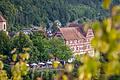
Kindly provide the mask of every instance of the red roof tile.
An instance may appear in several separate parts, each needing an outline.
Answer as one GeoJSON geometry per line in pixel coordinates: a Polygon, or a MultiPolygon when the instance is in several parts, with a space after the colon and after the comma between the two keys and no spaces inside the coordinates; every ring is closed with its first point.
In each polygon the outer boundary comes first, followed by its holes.
{"type": "Polygon", "coordinates": [[[6,22],[6,21],[0,14],[0,22],[6,22]]]}
{"type": "Polygon", "coordinates": [[[84,33],[81,33],[80,31],[80,27],[63,27],[65,28],[60,28],[60,32],[61,32],[65,40],[77,40],[83,38],[85,38],[84,33]]]}

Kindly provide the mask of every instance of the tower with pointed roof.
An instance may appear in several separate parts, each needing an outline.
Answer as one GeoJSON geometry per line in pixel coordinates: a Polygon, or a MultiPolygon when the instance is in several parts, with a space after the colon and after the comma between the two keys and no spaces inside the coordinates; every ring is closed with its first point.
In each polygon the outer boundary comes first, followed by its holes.
{"type": "Polygon", "coordinates": [[[7,27],[6,26],[6,21],[2,15],[0,15],[0,31],[6,31],[7,27]]]}

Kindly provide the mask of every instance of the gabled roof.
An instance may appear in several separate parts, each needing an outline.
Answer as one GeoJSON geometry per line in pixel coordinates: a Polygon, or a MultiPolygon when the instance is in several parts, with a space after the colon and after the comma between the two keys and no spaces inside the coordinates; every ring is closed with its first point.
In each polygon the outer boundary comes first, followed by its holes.
{"type": "Polygon", "coordinates": [[[78,40],[82,38],[85,38],[84,33],[85,32],[81,32],[81,27],[63,27],[65,28],[60,28],[60,32],[61,32],[65,40],[78,40]]]}
{"type": "Polygon", "coordinates": [[[4,17],[0,15],[0,22],[5,22],[7,21],[3,18],[4,17]]]}
{"type": "Polygon", "coordinates": [[[85,26],[82,24],[74,23],[70,23],[66,25],[68,26],[66,27],[80,27],[76,29],[79,31],[80,31],[80,33],[84,35],[85,37],[86,33],[84,29],[85,26]]]}

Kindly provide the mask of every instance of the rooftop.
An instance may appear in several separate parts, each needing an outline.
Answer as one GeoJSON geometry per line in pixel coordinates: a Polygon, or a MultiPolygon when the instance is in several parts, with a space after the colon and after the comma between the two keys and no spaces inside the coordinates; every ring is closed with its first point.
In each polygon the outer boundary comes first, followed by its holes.
{"type": "Polygon", "coordinates": [[[4,17],[0,15],[0,22],[5,22],[7,21],[3,18],[4,17]]]}
{"type": "Polygon", "coordinates": [[[82,27],[63,27],[65,28],[60,28],[60,32],[61,32],[65,40],[77,40],[83,38],[84,40],[85,36],[84,34],[85,34],[83,30],[82,31],[82,27]]]}

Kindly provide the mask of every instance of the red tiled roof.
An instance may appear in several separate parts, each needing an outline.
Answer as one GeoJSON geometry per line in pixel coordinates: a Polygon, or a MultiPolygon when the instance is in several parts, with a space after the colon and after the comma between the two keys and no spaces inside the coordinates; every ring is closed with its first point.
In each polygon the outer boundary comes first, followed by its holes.
{"type": "Polygon", "coordinates": [[[75,23],[68,23],[67,26],[70,27],[79,27],[83,26],[83,25],[75,23]]]}
{"type": "Polygon", "coordinates": [[[81,33],[80,31],[80,27],[63,27],[65,28],[60,28],[60,32],[61,32],[65,40],[77,40],[83,38],[85,38],[84,33],[81,33]]]}
{"type": "Polygon", "coordinates": [[[67,23],[67,27],[80,27],[76,29],[78,29],[78,31],[81,31],[79,32],[85,36],[86,34],[84,29],[84,25],[82,24],[73,23],[69,23],[68,25],[67,23]]]}
{"type": "Polygon", "coordinates": [[[0,14],[0,22],[6,22],[6,21],[0,14]]]}

